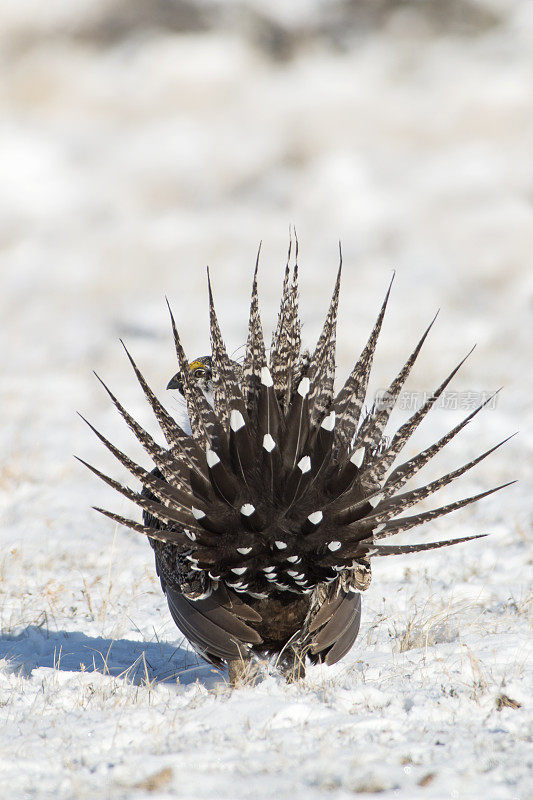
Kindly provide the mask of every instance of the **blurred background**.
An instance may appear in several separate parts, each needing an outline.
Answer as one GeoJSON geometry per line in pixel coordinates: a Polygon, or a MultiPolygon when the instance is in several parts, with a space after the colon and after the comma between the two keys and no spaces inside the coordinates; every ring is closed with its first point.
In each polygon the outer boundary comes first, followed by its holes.
{"type": "MultiPolygon", "coordinates": [[[[171,299],[189,356],[208,351],[205,264],[211,265],[221,324],[232,351],[244,343],[251,273],[259,241],[263,241],[261,285],[263,317],[267,336],[274,320],[291,224],[299,235],[305,340],[312,345],[326,308],[342,240],[345,266],[339,333],[340,374],[345,374],[365,341],[394,268],[397,277],[375,372],[376,387],[387,385],[438,306],[443,310],[413,384],[427,391],[477,342],[479,347],[456,386],[483,391],[507,385],[496,412],[488,413],[483,443],[521,427],[522,435],[508,464],[514,478],[516,456],[533,446],[530,426],[533,284],[533,4],[527,0],[228,0],[3,0],[0,11],[0,302],[2,321],[2,420],[0,443],[6,453],[0,486],[8,519],[16,491],[52,492],[46,507],[58,505],[57,481],[68,478],[86,488],[88,479],[71,460],[72,450],[90,455],[89,435],[74,415],[75,408],[90,414],[110,430],[120,425],[90,371],[96,368],[147,423],[144,405],[117,340],[124,336],[155,388],[161,392],[175,369],[164,296],[171,299]]],[[[505,473],[501,458],[492,469],[505,473]]]]}

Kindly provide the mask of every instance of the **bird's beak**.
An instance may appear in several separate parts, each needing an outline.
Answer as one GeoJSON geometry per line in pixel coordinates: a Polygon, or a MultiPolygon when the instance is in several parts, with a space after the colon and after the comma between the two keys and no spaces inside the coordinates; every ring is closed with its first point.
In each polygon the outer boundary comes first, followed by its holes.
{"type": "Polygon", "coordinates": [[[180,373],[176,373],[169,382],[167,386],[167,390],[174,389],[178,389],[183,394],[183,384],[180,373]]]}

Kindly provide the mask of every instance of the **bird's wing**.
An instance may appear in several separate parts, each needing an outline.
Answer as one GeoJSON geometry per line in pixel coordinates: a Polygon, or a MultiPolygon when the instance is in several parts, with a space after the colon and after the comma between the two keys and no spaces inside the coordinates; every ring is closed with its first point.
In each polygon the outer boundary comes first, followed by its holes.
{"type": "Polygon", "coordinates": [[[345,581],[340,578],[328,585],[320,585],[317,589],[311,605],[310,613],[304,625],[305,633],[302,643],[303,649],[307,650],[313,660],[317,658],[329,665],[337,662],[348,652],[356,638],[359,630],[361,615],[361,598],[359,590],[355,591],[350,588],[354,581],[345,581]]]}
{"type": "Polygon", "coordinates": [[[249,644],[260,644],[262,640],[259,634],[242,620],[262,619],[250,607],[243,603],[230,592],[222,587],[216,590],[206,599],[190,599],[178,590],[167,586],[166,594],[170,611],[175,623],[197,651],[207,660],[216,664],[245,656],[249,652],[249,644]]]}

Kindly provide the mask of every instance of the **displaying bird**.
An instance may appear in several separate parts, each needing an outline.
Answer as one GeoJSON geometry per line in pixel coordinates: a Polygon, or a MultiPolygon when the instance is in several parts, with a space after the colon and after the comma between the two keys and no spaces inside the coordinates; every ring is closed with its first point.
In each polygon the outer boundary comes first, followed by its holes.
{"type": "Polygon", "coordinates": [[[253,281],[246,348],[242,366],[229,358],[217,320],[209,278],[211,354],[188,363],[169,307],[179,370],[166,387],[179,390],[186,399],[191,433],[185,432],[152,392],[127,349],[129,360],[168,444],[163,448],[130,415],[106,386],[112,402],[156,466],[151,472],[143,469],[91,426],[100,440],[143,486],[141,491],[124,486],[87,463],[94,473],[143,510],[142,523],[99,508],[107,517],[147,536],[155,552],[156,566],[175,623],[202,657],[219,666],[229,664],[229,678],[234,684],[257,656],[276,656],[276,664],[289,680],[305,675],[305,661],[334,664],[350,650],[358,633],[361,615],[361,593],[370,586],[372,558],[430,550],[478,538],[483,534],[430,543],[386,544],[388,538],[464,507],[502,488],[505,484],[431,510],[404,516],[400,515],[474,467],[503,442],[460,467],[419,488],[402,491],[403,486],[475,417],[490,397],[434,444],[392,468],[402,449],[463,364],[466,356],[415,412],[390,438],[383,437],[390,414],[433,323],[427,328],[385,394],[386,401],[364,407],[370,371],[389,296],[390,285],[367,343],[339,392],[334,390],[336,329],[342,258],[327,316],[315,349],[302,351],[298,307],[298,265],[291,266],[288,257],[280,309],[268,356],[259,315],[256,265],[253,281]]]}

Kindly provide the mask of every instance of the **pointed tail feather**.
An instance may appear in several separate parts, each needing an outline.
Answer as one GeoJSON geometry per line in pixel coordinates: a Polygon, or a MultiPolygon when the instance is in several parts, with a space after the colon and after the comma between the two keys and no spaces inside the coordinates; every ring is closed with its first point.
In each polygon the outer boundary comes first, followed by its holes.
{"type": "Polygon", "coordinates": [[[272,359],[272,355],[277,360],[277,355],[279,343],[283,335],[283,330],[286,324],[285,316],[289,293],[290,269],[290,262],[292,250],[292,239],[290,237],[282,290],[282,295],[276,328],[272,335],[271,346],[271,359],[270,368],[273,369],[274,365],[272,359]]]}
{"type": "Polygon", "coordinates": [[[385,522],[435,493],[446,486],[481,462],[489,455],[508,441],[512,436],[505,439],[469,462],[459,468],[424,486],[402,494],[396,495],[392,498],[386,498],[375,507],[374,512],[366,516],[365,520],[377,525],[385,522]]]}
{"type": "Polygon", "coordinates": [[[279,320],[279,329],[273,339],[270,357],[270,368],[275,388],[283,408],[287,409],[293,390],[293,382],[296,375],[301,344],[300,327],[298,312],[298,264],[295,262],[291,281],[284,281],[283,297],[279,320]]]}
{"type": "Polygon", "coordinates": [[[186,502],[193,497],[189,492],[189,483],[180,477],[176,479],[173,474],[167,477],[167,480],[160,480],[133,461],[104,437],[93,425],[80,414],[79,415],[106,447],[123,466],[145,486],[149,486],[155,493],[162,492],[169,500],[173,499],[177,502],[186,502]]]}
{"type": "Polygon", "coordinates": [[[336,331],[340,285],[342,269],[342,256],[341,256],[335,285],[327,316],[318,342],[314,353],[311,358],[308,371],[311,379],[311,389],[309,395],[310,422],[313,427],[319,424],[333,402],[333,391],[335,375],[336,331]]]}
{"type": "Polygon", "coordinates": [[[154,462],[164,474],[172,476],[176,474],[176,480],[179,481],[181,472],[175,473],[175,468],[176,462],[169,452],[157,444],[153,439],[133,418],[125,409],[100,377],[94,372],[95,375],[107,393],[124,420],[137,439],[154,462]]]}
{"type": "Polygon", "coordinates": [[[359,422],[367,390],[370,372],[372,366],[375,349],[382,325],[394,278],[394,273],[373,330],[366,345],[346,382],[336,397],[334,403],[337,414],[337,420],[335,439],[335,444],[340,450],[347,449],[354,438],[359,422]]]}
{"type": "MultiPolygon", "coordinates": [[[[440,517],[471,504],[504,488],[514,483],[515,481],[509,482],[469,497],[417,515],[405,517],[383,523],[373,530],[372,537],[375,541],[409,530],[424,523],[440,517]]],[[[363,527],[368,521],[364,519],[357,523],[354,523],[353,527],[356,531],[357,526],[363,527]]],[[[369,534],[363,533],[361,538],[366,538],[369,534]]]]}
{"type": "Polygon", "coordinates": [[[309,415],[309,404],[308,400],[310,383],[308,378],[304,376],[301,380],[286,418],[286,433],[283,444],[283,459],[287,469],[293,470],[307,442],[309,431],[310,422],[309,415]]]}
{"type": "Polygon", "coordinates": [[[370,481],[380,481],[390,467],[405,444],[418,427],[422,421],[475,348],[475,345],[452,371],[422,406],[412,416],[407,422],[403,424],[393,436],[390,444],[385,451],[371,458],[367,468],[370,481]]]}
{"type": "Polygon", "coordinates": [[[253,417],[256,413],[261,371],[267,364],[263,332],[259,312],[258,299],[257,276],[261,245],[258,251],[253,281],[246,351],[243,366],[242,388],[249,415],[253,417]]]}
{"type": "Polygon", "coordinates": [[[399,374],[390,385],[385,394],[386,401],[383,409],[368,415],[357,434],[357,446],[364,445],[369,453],[378,446],[399,394],[404,384],[437,317],[437,313],[427,328],[399,374]]]}
{"type": "Polygon", "coordinates": [[[179,505],[165,499],[161,502],[156,502],[119,483],[80,458],[76,457],[79,461],[104,482],[128,499],[155,517],[164,524],[172,526],[177,525],[183,525],[194,528],[196,527],[196,522],[190,511],[187,507],[179,505]]]}
{"type": "Polygon", "coordinates": [[[486,537],[489,534],[479,534],[471,536],[428,543],[420,543],[408,545],[380,545],[372,546],[366,555],[373,557],[422,552],[458,544],[464,542],[486,537]]]}
{"type": "Polygon", "coordinates": [[[141,533],[153,539],[166,543],[171,543],[178,546],[182,546],[186,547],[190,546],[190,542],[187,538],[184,533],[175,531],[147,526],[96,506],[93,506],[93,509],[114,521],[137,532],[141,533]]]}
{"type": "Polygon", "coordinates": [[[410,479],[465,427],[496,395],[501,390],[498,390],[481,404],[458,424],[442,437],[434,444],[407,461],[395,468],[388,478],[383,488],[385,495],[390,495],[394,493],[410,479]]]}
{"type": "Polygon", "coordinates": [[[296,262],[291,282],[291,275],[290,262],[292,247],[292,240],[290,240],[282,292],[282,296],[276,329],[272,337],[270,357],[270,371],[273,379],[276,392],[284,406],[287,400],[292,373],[297,361],[300,344],[300,337],[297,304],[297,293],[298,267],[296,262]]]}
{"type": "MultiPolygon", "coordinates": [[[[190,460],[192,465],[194,461],[194,447],[190,438],[168,413],[148,385],[145,379],[128,350],[123,340],[120,340],[141,387],[151,407],[170,448],[176,447],[180,449],[188,460],[190,460]]],[[[197,461],[194,466],[198,467],[197,461]]]]}
{"type": "Polygon", "coordinates": [[[215,310],[211,282],[208,268],[207,276],[208,280],[209,303],[210,313],[210,329],[212,353],[214,401],[215,412],[227,432],[229,428],[231,411],[236,408],[246,419],[248,415],[245,406],[240,384],[234,366],[228,356],[219,325],[215,310]]]}

